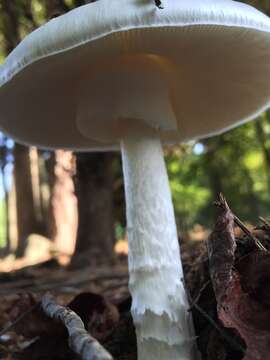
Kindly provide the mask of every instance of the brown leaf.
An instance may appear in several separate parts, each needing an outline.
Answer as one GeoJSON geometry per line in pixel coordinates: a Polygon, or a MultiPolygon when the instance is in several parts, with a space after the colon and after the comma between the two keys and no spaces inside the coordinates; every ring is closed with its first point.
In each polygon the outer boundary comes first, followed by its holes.
{"type": "Polygon", "coordinates": [[[246,344],[246,351],[244,360],[257,360],[268,359],[270,351],[270,252],[259,250],[254,250],[250,253],[242,257],[235,263],[235,252],[236,246],[233,226],[234,222],[234,216],[226,203],[225,199],[221,197],[222,213],[218,218],[213,232],[210,236],[208,241],[209,263],[209,269],[217,301],[218,316],[225,327],[235,329],[246,344]]]}
{"type": "Polygon", "coordinates": [[[213,232],[210,234],[207,245],[209,260],[209,270],[218,305],[221,302],[225,294],[226,289],[231,281],[232,275],[232,269],[234,262],[234,256],[236,245],[234,231],[234,216],[228,206],[224,198],[220,196],[220,202],[222,202],[221,212],[217,219],[213,232]]]}
{"type": "Polygon", "coordinates": [[[101,340],[107,337],[110,332],[113,331],[119,320],[119,313],[117,307],[108,301],[107,299],[100,295],[93,293],[88,292],[77,295],[68,306],[79,315],[83,322],[85,326],[89,331],[95,339],[101,340]]]}
{"type": "MultiPolygon", "coordinates": [[[[114,329],[119,320],[119,313],[117,307],[104,298],[103,296],[89,292],[80,294],[73,299],[68,306],[70,308],[78,314],[93,337],[100,340],[106,338],[110,332],[114,329]]],[[[33,308],[35,308],[12,328],[20,335],[22,335],[27,338],[33,338],[37,336],[48,336],[53,337],[57,336],[65,338],[67,337],[66,331],[62,324],[58,323],[46,316],[40,308],[34,305],[38,305],[38,301],[31,293],[24,293],[19,295],[19,299],[14,302],[9,313],[11,322],[13,322],[20,316],[33,308]]]]}
{"type": "MultiPolygon", "coordinates": [[[[225,327],[236,329],[246,344],[246,352],[244,360],[257,360],[268,359],[270,351],[270,308],[263,305],[262,302],[255,300],[249,293],[244,291],[241,285],[240,276],[242,275],[235,272],[227,289],[222,302],[219,307],[218,315],[225,327]]],[[[253,271],[257,271],[255,267],[253,271]]]]}
{"type": "Polygon", "coordinates": [[[270,256],[269,252],[257,250],[258,251],[254,251],[248,255],[241,258],[235,265],[236,269],[240,275],[241,285],[244,291],[248,293],[250,297],[257,301],[262,305],[270,308],[270,256]]]}
{"type": "Polygon", "coordinates": [[[16,322],[17,318],[24,314],[30,310],[29,314],[23,317],[13,328],[17,334],[22,335],[26,338],[30,339],[43,334],[51,334],[62,333],[62,329],[56,328],[55,324],[45,315],[38,305],[39,301],[30,293],[23,293],[19,294],[19,298],[12,305],[9,314],[11,322],[16,322]]]}

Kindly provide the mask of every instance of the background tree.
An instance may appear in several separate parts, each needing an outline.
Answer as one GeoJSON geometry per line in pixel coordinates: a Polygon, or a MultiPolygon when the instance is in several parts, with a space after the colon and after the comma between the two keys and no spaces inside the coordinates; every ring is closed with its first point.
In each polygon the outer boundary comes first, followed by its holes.
{"type": "MultiPolygon", "coordinates": [[[[44,234],[55,240],[61,231],[63,218],[61,211],[65,199],[69,196],[75,201],[74,190],[78,198],[79,225],[73,264],[82,264],[81,254],[85,252],[87,261],[94,259],[93,253],[104,254],[105,258],[110,258],[114,241],[115,225],[118,234],[124,235],[124,202],[120,161],[116,154],[77,154],[77,174],[74,178],[73,190],[66,184],[71,184],[73,160],[67,165],[64,153],[58,153],[56,161],[55,153],[38,151],[38,164],[38,181],[33,180],[31,172],[33,165],[29,156],[29,149],[16,144],[13,148],[8,149],[10,160],[6,163],[5,155],[7,148],[5,142],[1,149],[1,173],[7,173],[7,167],[15,167],[15,178],[14,182],[17,194],[17,216],[19,240],[18,254],[22,254],[29,234],[35,231],[44,234]],[[33,189],[33,183],[38,184],[38,189],[33,189]],[[115,204],[115,215],[111,214],[115,204]]],[[[180,228],[189,229],[197,222],[209,227],[212,220],[212,202],[220,190],[224,192],[233,209],[242,219],[250,221],[260,214],[265,217],[269,216],[270,188],[270,126],[269,113],[265,113],[258,121],[240,127],[220,136],[175,147],[167,151],[167,162],[177,219],[181,219],[180,228]]],[[[26,34],[49,19],[91,1],[74,0],[0,0],[0,62],[26,34]]],[[[8,181],[0,187],[3,188],[2,203],[6,202],[8,211],[11,175],[2,178],[8,181]]],[[[250,0],[249,3],[270,14],[270,0],[250,0]]],[[[0,218],[3,219],[1,228],[9,226],[4,215],[4,208],[0,203],[0,218]]],[[[74,228],[74,224],[65,216],[65,221],[74,228]]],[[[77,217],[75,208],[73,219],[77,217]]],[[[74,203],[67,207],[74,208],[74,203]]],[[[0,232],[3,237],[6,232],[0,232]]],[[[73,233],[75,238],[77,229],[73,233]]],[[[5,244],[10,243],[6,239],[5,244]]]]}
{"type": "MultiPolygon", "coordinates": [[[[71,156],[64,152],[58,152],[50,157],[49,166],[46,167],[50,199],[47,209],[43,200],[40,185],[41,180],[37,177],[33,178],[33,174],[40,172],[37,167],[35,172],[29,158],[29,149],[15,143],[14,152],[14,172],[16,189],[18,240],[17,256],[23,255],[27,242],[27,237],[34,232],[45,234],[51,238],[57,244],[58,248],[63,250],[74,247],[77,221],[77,215],[75,207],[76,203],[74,196],[74,186],[71,182],[73,173],[71,156]],[[65,246],[60,245],[64,242],[65,246]]],[[[81,258],[81,252],[88,253],[93,249],[105,257],[111,257],[114,243],[114,224],[112,212],[113,207],[112,184],[111,155],[107,154],[94,155],[90,154],[79,154],[78,159],[78,175],[76,179],[76,190],[79,197],[79,204],[78,208],[81,227],[78,228],[76,249],[73,260],[75,265],[77,257],[81,258]],[[98,220],[103,219],[103,226],[98,226],[98,220]],[[89,169],[82,169],[85,165],[89,169]]],[[[76,7],[92,1],[81,1],[47,0],[43,1],[19,0],[12,2],[5,0],[1,0],[1,5],[0,23],[2,24],[4,45],[3,51],[6,55],[14,48],[23,36],[48,19],[58,16],[76,7]]],[[[92,257],[87,257],[89,263],[92,257]]],[[[32,149],[32,154],[37,153],[32,149]]],[[[35,157],[35,162],[40,161],[35,157]]]]}
{"type": "MultiPolygon", "coordinates": [[[[31,178],[31,171],[29,153],[29,149],[26,147],[15,143],[14,150],[14,159],[15,171],[14,171],[16,195],[17,221],[18,247],[16,252],[17,256],[23,256],[27,243],[27,238],[30,233],[38,231],[38,221],[34,207],[34,202],[31,178]]],[[[24,1],[20,2],[15,1],[1,0],[2,20],[2,24],[4,43],[4,51],[6,55],[20,42],[20,21],[21,11],[28,14],[27,9],[28,2],[24,1]]],[[[30,18],[32,20],[31,15],[30,18]]]]}
{"type": "Polygon", "coordinates": [[[82,153],[77,155],[76,168],[75,185],[78,202],[78,216],[79,222],[75,252],[71,264],[74,268],[88,264],[92,264],[97,261],[109,259],[113,258],[114,230],[113,205],[113,178],[112,169],[113,155],[104,153],[92,154],[82,153]]]}

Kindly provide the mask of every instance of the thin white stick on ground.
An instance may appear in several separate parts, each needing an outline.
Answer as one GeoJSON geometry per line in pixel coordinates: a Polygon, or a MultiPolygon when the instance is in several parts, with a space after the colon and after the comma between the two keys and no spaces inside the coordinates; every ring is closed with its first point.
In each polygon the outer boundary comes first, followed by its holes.
{"type": "Polygon", "coordinates": [[[66,327],[69,334],[69,345],[72,350],[76,353],[81,356],[82,360],[113,360],[113,358],[101,344],[87,332],[81,319],[75,312],[56,303],[49,295],[45,295],[42,299],[42,308],[48,317],[59,321],[66,327]]]}

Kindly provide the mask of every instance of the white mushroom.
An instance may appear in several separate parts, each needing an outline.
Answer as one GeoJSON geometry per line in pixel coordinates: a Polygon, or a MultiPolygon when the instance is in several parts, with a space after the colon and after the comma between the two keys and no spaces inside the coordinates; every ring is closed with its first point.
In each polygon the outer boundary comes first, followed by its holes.
{"type": "Polygon", "coordinates": [[[28,36],[10,55],[0,70],[0,102],[1,114],[0,123],[2,130],[22,142],[48,148],[62,148],[80,150],[112,149],[120,145],[122,154],[126,196],[129,253],[130,288],[133,300],[132,312],[136,327],[138,343],[138,359],[143,360],[185,360],[194,359],[196,355],[192,325],[187,310],[188,305],[182,280],[183,276],[173,209],[163,157],[161,143],[173,143],[211,135],[230,128],[253,118],[270,105],[270,19],[249,6],[229,0],[164,0],[164,10],[157,9],[153,1],[127,0],[101,0],[82,7],[51,21],[28,36]]]}

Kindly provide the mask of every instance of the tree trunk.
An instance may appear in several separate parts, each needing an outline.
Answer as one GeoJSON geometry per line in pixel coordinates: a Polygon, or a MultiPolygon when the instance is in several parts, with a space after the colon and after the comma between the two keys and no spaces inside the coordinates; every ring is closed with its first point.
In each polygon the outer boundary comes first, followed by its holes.
{"type": "Polygon", "coordinates": [[[55,159],[54,152],[51,152],[51,156],[47,160],[45,157],[43,151],[39,150],[37,152],[38,161],[39,181],[39,192],[38,196],[40,203],[40,208],[41,218],[43,219],[44,235],[49,238],[51,233],[49,230],[49,220],[50,198],[53,181],[50,177],[54,177],[53,171],[50,170],[48,164],[51,163],[51,158],[55,159]]]}
{"type": "Polygon", "coordinates": [[[38,152],[36,147],[30,147],[29,150],[30,160],[31,176],[32,188],[34,203],[35,215],[38,226],[39,234],[46,236],[46,223],[45,219],[43,215],[42,208],[41,191],[40,186],[41,188],[40,178],[39,157],[38,152]]]}
{"type": "Polygon", "coordinates": [[[49,159],[45,159],[44,163],[47,175],[47,179],[49,191],[49,197],[47,211],[45,212],[45,216],[47,227],[47,236],[52,240],[54,240],[57,232],[56,221],[54,214],[54,205],[53,207],[54,202],[53,198],[54,192],[54,187],[56,183],[56,176],[55,172],[56,160],[55,152],[53,150],[50,154],[49,159]]]}
{"type": "Polygon", "coordinates": [[[6,183],[5,174],[2,168],[2,186],[4,193],[5,213],[5,244],[4,255],[9,255],[11,252],[11,248],[10,233],[9,228],[10,230],[9,217],[9,191],[6,183]]]}
{"type": "Polygon", "coordinates": [[[23,256],[27,245],[27,239],[30,234],[38,231],[38,222],[36,216],[34,205],[34,199],[32,189],[31,169],[29,152],[29,148],[19,144],[15,144],[14,151],[14,171],[16,191],[17,218],[18,234],[18,246],[16,254],[19,257],[23,256]]]}
{"type": "Polygon", "coordinates": [[[67,254],[72,254],[74,250],[77,230],[77,201],[74,192],[74,184],[72,178],[74,171],[74,159],[72,153],[69,151],[57,150],[51,160],[50,167],[54,174],[49,176],[51,184],[51,193],[49,217],[49,223],[50,237],[54,242],[58,251],[67,254]]]}
{"type": "Polygon", "coordinates": [[[113,155],[109,154],[90,154],[82,153],[77,155],[77,169],[75,183],[76,194],[78,199],[78,208],[79,222],[75,252],[72,259],[71,267],[80,267],[86,265],[95,264],[97,260],[112,259],[113,255],[114,233],[113,208],[112,173],[112,165],[113,155]]]}
{"type": "Polygon", "coordinates": [[[11,187],[9,191],[7,200],[8,202],[8,210],[7,214],[8,220],[8,229],[10,249],[11,253],[16,253],[16,250],[18,246],[18,237],[17,218],[16,197],[16,189],[14,177],[13,178],[11,187]]]}
{"type": "Polygon", "coordinates": [[[5,172],[5,168],[7,164],[7,150],[5,138],[4,137],[2,143],[1,141],[0,152],[0,162],[2,186],[3,191],[4,195],[4,200],[5,208],[4,206],[5,219],[5,223],[4,221],[3,226],[5,229],[5,245],[3,249],[1,249],[1,253],[5,256],[9,254],[11,249],[10,243],[9,230],[9,200],[8,202],[9,195],[9,191],[5,172]]]}

